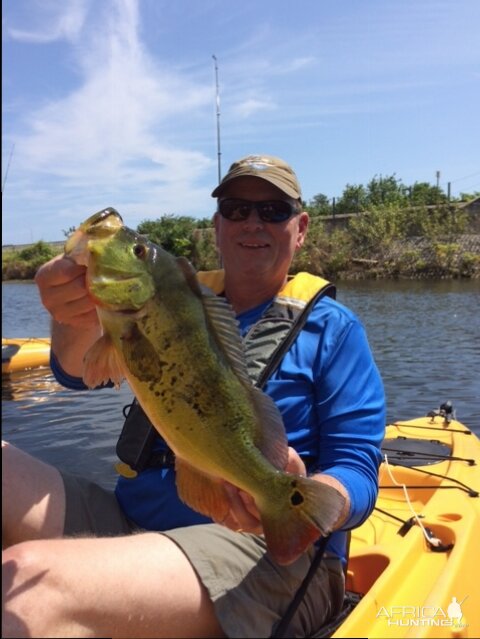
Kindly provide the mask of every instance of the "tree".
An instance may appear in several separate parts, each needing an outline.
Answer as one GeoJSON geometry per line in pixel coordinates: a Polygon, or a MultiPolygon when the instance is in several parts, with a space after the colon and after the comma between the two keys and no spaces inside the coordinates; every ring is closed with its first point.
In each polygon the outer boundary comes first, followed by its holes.
{"type": "Polygon", "coordinates": [[[423,206],[434,205],[447,202],[447,196],[441,189],[426,182],[415,182],[409,189],[409,198],[411,206],[423,206]]]}
{"type": "MultiPolygon", "coordinates": [[[[160,245],[168,252],[178,257],[183,256],[192,261],[194,253],[194,233],[197,228],[206,228],[207,224],[207,220],[200,220],[187,216],[164,215],[156,220],[145,220],[140,223],[137,228],[138,232],[147,236],[149,240],[160,245]]],[[[210,221],[207,226],[212,226],[210,221]]]]}
{"type": "Polygon", "coordinates": [[[66,238],[67,237],[68,237],[76,231],[76,227],[75,226],[71,226],[68,230],[63,229],[62,232],[66,238]]]}
{"type": "Polygon", "coordinates": [[[405,204],[407,188],[395,176],[395,174],[385,177],[381,176],[374,176],[367,186],[367,207],[386,205],[394,205],[396,206],[405,204]]]}
{"type": "Polygon", "coordinates": [[[327,196],[323,194],[319,193],[312,198],[305,206],[305,210],[309,212],[312,216],[319,215],[331,215],[332,211],[332,207],[327,196]]]}
{"type": "Polygon", "coordinates": [[[347,184],[341,196],[336,203],[335,212],[339,214],[355,213],[366,210],[367,200],[367,193],[363,185],[353,185],[347,184]]]}
{"type": "Polygon", "coordinates": [[[476,199],[480,197],[480,191],[476,191],[472,193],[465,193],[461,192],[459,198],[460,201],[470,201],[476,199]]]}

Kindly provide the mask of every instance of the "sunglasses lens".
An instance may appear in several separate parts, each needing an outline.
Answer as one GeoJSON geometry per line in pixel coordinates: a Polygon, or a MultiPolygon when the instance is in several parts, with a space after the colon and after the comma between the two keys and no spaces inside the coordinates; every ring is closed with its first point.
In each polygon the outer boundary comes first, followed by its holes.
{"type": "Polygon", "coordinates": [[[250,213],[251,207],[248,201],[237,199],[226,199],[219,201],[218,206],[219,213],[225,218],[231,221],[242,221],[247,219],[250,213]]]}
{"type": "Polygon", "coordinates": [[[280,223],[286,221],[295,213],[295,209],[289,202],[280,200],[252,202],[247,200],[237,199],[232,198],[228,199],[220,200],[218,204],[218,212],[225,218],[231,221],[243,221],[248,218],[252,209],[256,210],[261,220],[268,223],[280,223]]]}
{"type": "Polygon", "coordinates": [[[283,222],[290,218],[293,213],[293,208],[289,202],[279,200],[277,201],[270,201],[262,202],[257,205],[258,207],[259,216],[264,222],[277,223],[283,222]]]}

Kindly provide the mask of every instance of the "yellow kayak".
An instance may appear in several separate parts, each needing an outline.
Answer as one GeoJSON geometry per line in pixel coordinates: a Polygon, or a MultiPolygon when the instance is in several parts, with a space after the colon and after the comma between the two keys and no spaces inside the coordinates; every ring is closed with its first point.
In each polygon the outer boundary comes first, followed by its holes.
{"type": "Polygon", "coordinates": [[[50,337],[33,337],[31,338],[2,338],[2,373],[8,373],[21,370],[45,366],[49,366],[50,354],[50,337]]]}
{"type": "Polygon", "coordinates": [[[463,425],[452,417],[452,411],[432,411],[430,416],[389,425],[383,446],[384,460],[381,467],[379,481],[380,491],[374,512],[362,526],[352,531],[346,583],[347,595],[343,614],[324,636],[339,638],[367,637],[372,638],[407,637],[480,637],[480,602],[479,591],[480,551],[480,440],[463,425]]]}

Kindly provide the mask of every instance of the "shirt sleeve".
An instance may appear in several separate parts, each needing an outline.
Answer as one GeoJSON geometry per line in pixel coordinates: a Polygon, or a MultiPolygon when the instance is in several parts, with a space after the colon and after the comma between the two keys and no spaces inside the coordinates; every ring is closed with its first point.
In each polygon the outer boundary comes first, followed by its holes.
{"type": "MultiPolygon", "coordinates": [[[[53,350],[51,350],[50,359],[50,366],[53,374],[57,381],[64,387],[74,390],[88,390],[88,387],[84,383],[82,378],[70,375],[63,370],[57,359],[53,350]]],[[[109,383],[98,387],[98,388],[113,387],[113,383],[109,383]]]]}
{"type": "Polygon", "coordinates": [[[319,449],[318,470],[336,478],[347,490],[351,502],[350,511],[342,529],[346,530],[358,526],[369,516],[375,504],[378,492],[378,470],[381,459],[380,448],[385,429],[385,400],[383,384],[368,343],[364,328],[356,317],[352,314],[344,317],[334,331],[331,325],[326,327],[326,337],[321,343],[322,354],[317,354],[317,369],[315,377],[317,419],[319,420],[319,449]]]}

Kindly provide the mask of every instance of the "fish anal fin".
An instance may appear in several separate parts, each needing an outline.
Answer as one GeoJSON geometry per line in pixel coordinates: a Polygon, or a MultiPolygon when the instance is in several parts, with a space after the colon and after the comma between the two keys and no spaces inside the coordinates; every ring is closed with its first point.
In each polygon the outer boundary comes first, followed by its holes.
{"type": "Polygon", "coordinates": [[[287,479],[283,488],[284,494],[282,500],[285,504],[280,509],[278,501],[273,500],[261,508],[261,518],[268,550],[273,559],[280,565],[287,565],[293,562],[307,550],[309,546],[321,536],[326,536],[332,531],[342,512],[345,502],[344,496],[334,488],[330,486],[312,479],[291,474],[286,474],[287,479]],[[277,508],[272,508],[276,502],[277,508]]]}
{"type": "Polygon", "coordinates": [[[209,517],[218,522],[222,522],[230,511],[230,503],[224,487],[224,483],[221,479],[205,474],[181,458],[176,457],[175,463],[177,488],[180,499],[193,509],[209,517]]]}
{"type": "Polygon", "coordinates": [[[85,355],[84,360],[83,378],[84,382],[90,389],[111,382],[118,388],[125,377],[123,370],[123,364],[120,357],[115,348],[112,339],[108,334],[104,334],[95,342],[85,355]]]}

